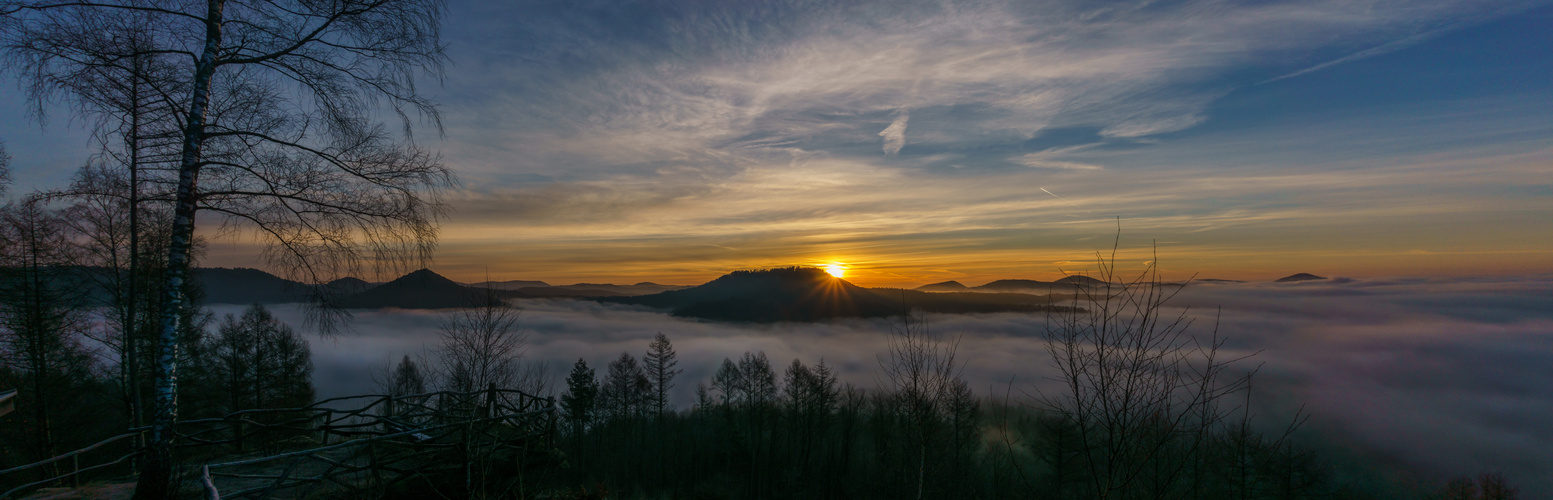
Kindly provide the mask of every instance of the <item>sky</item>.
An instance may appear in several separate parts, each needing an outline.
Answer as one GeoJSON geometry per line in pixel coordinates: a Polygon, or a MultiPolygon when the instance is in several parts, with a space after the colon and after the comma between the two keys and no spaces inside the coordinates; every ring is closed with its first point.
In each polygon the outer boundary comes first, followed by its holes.
{"type": "MultiPolygon", "coordinates": [[[[972,286],[1003,277],[1053,279],[1091,266],[1095,250],[1109,250],[1120,226],[1121,260],[1128,266],[1157,261],[1167,276],[1263,280],[1300,272],[1349,277],[1548,275],[1553,270],[1553,55],[1553,2],[1524,0],[1403,1],[1399,0],[1203,1],[1066,1],[508,2],[452,0],[445,35],[452,64],[426,91],[443,105],[444,135],[417,134],[461,176],[432,269],[455,279],[697,284],[734,269],[843,263],[852,282],[869,286],[911,286],[953,279],[972,286]]],[[[62,185],[91,151],[84,130],[60,108],[45,125],[29,119],[21,92],[0,86],[0,136],[15,159],[13,193],[62,185]]],[[[240,236],[211,242],[204,266],[260,267],[255,239],[240,236]]]]}

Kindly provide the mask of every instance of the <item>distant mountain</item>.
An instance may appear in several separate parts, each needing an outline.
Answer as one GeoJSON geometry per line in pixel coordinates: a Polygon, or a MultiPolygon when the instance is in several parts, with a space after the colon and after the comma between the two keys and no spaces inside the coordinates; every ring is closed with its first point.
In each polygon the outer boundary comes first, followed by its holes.
{"type": "Polygon", "coordinates": [[[670,310],[673,315],[727,321],[768,322],[785,321],[809,321],[845,317],[874,317],[900,314],[901,306],[817,268],[781,268],[758,271],[737,271],[696,287],[634,297],[612,297],[598,299],[605,302],[635,304],[670,310]]]}
{"type": "Polygon", "coordinates": [[[1024,290],[1045,290],[1051,288],[1053,284],[1051,282],[1023,279],[1001,279],[980,286],[972,287],[973,290],[982,291],[1005,292],[1010,292],[1024,290]]]}
{"type": "Polygon", "coordinates": [[[622,296],[640,295],[642,294],[629,294],[597,288],[589,288],[582,285],[574,285],[570,286],[549,286],[527,287],[515,290],[512,296],[523,298],[588,298],[622,296]]]}
{"type": "Polygon", "coordinates": [[[755,271],[737,271],[696,287],[634,297],[609,297],[596,299],[602,302],[642,305],[670,311],[672,315],[723,321],[757,322],[808,321],[853,317],[883,317],[899,315],[905,310],[916,309],[932,312],[995,312],[1044,310],[1050,307],[1050,298],[1026,294],[938,293],[897,289],[869,289],[860,287],[815,268],[781,268],[755,271]]]}
{"type": "Polygon", "coordinates": [[[1057,280],[1053,283],[1061,284],[1078,285],[1085,285],[1089,286],[1102,285],[1107,283],[1104,281],[1081,275],[1071,275],[1057,280]]]}
{"type": "MultiPolygon", "coordinates": [[[[1069,299],[1075,278],[1066,283],[1050,283],[1027,280],[1004,280],[988,285],[1016,288],[1024,293],[1004,293],[986,290],[987,286],[970,288],[953,281],[921,287],[917,290],[863,288],[815,268],[792,268],[735,272],[699,286],[691,287],[642,282],[630,285],[580,283],[575,285],[526,287],[510,290],[462,285],[425,268],[378,285],[351,276],[316,286],[287,280],[257,269],[198,268],[192,273],[205,290],[205,304],[289,303],[309,300],[314,292],[324,292],[336,306],[353,309],[403,308],[408,309],[433,309],[467,307],[478,304],[491,293],[504,298],[566,298],[641,305],[665,310],[679,316],[741,322],[811,321],[835,318],[895,316],[906,310],[945,313],[1039,312],[1054,309],[1053,304],[1069,299]],[[1049,288],[1045,294],[1030,293],[1029,287],[1041,285],[1049,288]]],[[[95,273],[107,272],[99,268],[79,267],[67,271],[80,282],[91,282],[95,273]]]]}
{"type": "Polygon", "coordinates": [[[1034,293],[1043,294],[1071,292],[1076,286],[1087,286],[1104,285],[1104,281],[1080,275],[1071,275],[1051,282],[1023,279],[1008,279],[998,280],[979,286],[969,288],[967,291],[976,292],[1021,293],[1034,293]]]}
{"type": "MultiPolygon", "coordinates": [[[[205,304],[270,304],[308,301],[316,286],[281,278],[261,270],[246,268],[195,268],[193,272],[194,279],[198,280],[203,289],[205,304]]],[[[332,281],[321,286],[322,291],[334,296],[348,296],[374,288],[374,284],[351,276],[332,281]]]]}
{"type": "Polygon", "coordinates": [[[536,287],[547,287],[552,286],[543,281],[513,280],[515,281],[488,281],[470,284],[469,286],[479,288],[489,288],[501,290],[518,290],[523,288],[536,287]]]}
{"type": "Polygon", "coordinates": [[[210,304],[247,304],[260,303],[264,304],[294,302],[304,301],[311,287],[305,284],[281,278],[257,269],[241,268],[197,268],[192,271],[193,278],[201,283],[205,295],[204,302],[210,304]]]}
{"type": "Polygon", "coordinates": [[[421,269],[384,284],[342,298],[338,303],[341,307],[357,309],[372,309],[392,307],[410,309],[430,309],[468,307],[479,303],[481,296],[478,289],[467,287],[426,269],[421,269]]]}
{"type": "Polygon", "coordinates": [[[959,282],[951,280],[943,282],[925,285],[918,287],[912,290],[927,292],[963,292],[969,288],[959,282]]]}
{"type": "Polygon", "coordinates": [[[603,284],[581,283],[559,287],[574,290],[589,290],[599,292],[606,292],[612,295],[621,296],[633,296],[653,294],[669,291],[685,289],[690,287],[675,285],[664,285],[648,282],[642,282],[631,285],[625,285],[603,284]]]}
{"type": "Polygon", "coordinates": [[[338,295],[342,296],[354,294],[362,292],[379,285],[372,283],[360,279],[352,277],[347,277],[332,281],[324,285],[327,290],[338,295]]]}
{"type": "MultiPolygon", "coordinates": [[[[371,309],[389,307],[427,309],[462,307],[479,302],[487,287],[497,291],[498,296],[509,298],[585,298],[648,295],[687,287],[643,282],[630,285],[596,284],[585,283],[561,286],[551,286],[542,281],[518,281],[484,282],[469,286],[450,280],[424,268],[387,283],[377,284],[352,277],[338,279],[318,287],[280,278],[258,269],[199,268],[194,271],[194,279],[199,280],[205,291],[204,303],[215,304],[285,303],[306,301],[314,291],[322,291],[335,298],[335,304],[347,308],[371,309]]],[[[83,268],[82,275],[97,271],[83,268]]]]}
{"type": "Polygon", "coordinates": [[[1306,273],[1299,273],[1275,280],[1275,282],[1281,283],[1288,282],[1295,282],[1317,280],[1325,280],[1328,278],[1306,273]]]}
{"type": "Polygon", "coordinates": [[[467,286],[477,288],[490,288],[512,292],[507,296],[530,298],[596,297],[615,296],[631,296],[651,294],[672,290],[682,289],[687,287],[674,285],[662,285],[650,282],[643,282],[630,285],[583,283],[568,285],[551,285],[543,281],[530,281],[517,280],[496,282],[492,281],[474,283],[467,286]]]}

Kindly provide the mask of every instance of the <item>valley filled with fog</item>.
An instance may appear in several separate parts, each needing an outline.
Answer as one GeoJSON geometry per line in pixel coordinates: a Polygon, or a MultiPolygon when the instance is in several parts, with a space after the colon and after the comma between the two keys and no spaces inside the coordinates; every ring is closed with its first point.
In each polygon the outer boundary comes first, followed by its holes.
{"type": "MultiPolygon", "coordinates": [[[[1254,410],[1264,427],[1282,426],[1300,405],[1312,416],[1300,436],[1335,457],[1337,470],[1361,462],[1365,467],[1400,466],[1421,477],[1501,471],[1530,492],[1553,491],[1553,457],[1546,450],[1553,437],[1553,341],[1553,276],[1510,279],[1331,280],[1299,283],[1192,284],[1170,303],[1187,309],[1194,322],[1190,331],[1206,341],[1216,329],[1230,355],[1255,355],[1236,366],[1260,370],[1254,380],[1254,410]]],[[[822,359],[837,370],[841,380],[869,390],[880,384],[879,361],[896,319],[857,319],[810,323],[736,324],[677,318],[645,308],[566,299],[520,299],[527,342],[524,364],[544,363],[555,391],[564,391],[564,374],[579,357],[598,370],[625,350],[639,357],[658,331],[673,339],[683,369],[670,400],[681,410],[690,407],[697,384],[708,380],[723,358],[738,358],[745,350],[764,351],[777,367],[797,358],[810,365],[822,359]]],[[[968,315],[926,315],[930,329],[948,338],[958,337],[962,374],[978,394],[1029,402],[1051,373],[1040,314],[999,313],[968,315]]],[[[310,336],[319,398],[372,392],[390,363],[406,355],[433,363],[441,311],[388,309],[354,311],[353,332],[331,337],[310,336]]],[[[303,315],[298,305],[270,305],[280,319],[301,328],[303,315]]],[[[239,306],[210,306],[217,315],[240,312],[239,306]]]]}

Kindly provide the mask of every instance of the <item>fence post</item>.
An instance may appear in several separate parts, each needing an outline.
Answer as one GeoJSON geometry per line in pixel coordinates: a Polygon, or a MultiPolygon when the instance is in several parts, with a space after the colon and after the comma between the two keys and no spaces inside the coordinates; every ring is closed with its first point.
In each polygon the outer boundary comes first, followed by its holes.
{"type": "Polygon", "coordinates": [[[383,426],[383,431],[386,433],[392,433],[394,428],[392,422],[394,415],[394,409],[395,401],[394,395],[390,394],[386,396],[385,403],[384,417],[382,422],[383,426]]]}
{"type": "Polygon", "coordinates": [[[319,413],[322,417],[322,422],[319,426],[321,433],[321,440],[320,438],[321,445],[329,445],[329,433],[330,421],[332,416],[332,412],[325,410],[319,413]]]}

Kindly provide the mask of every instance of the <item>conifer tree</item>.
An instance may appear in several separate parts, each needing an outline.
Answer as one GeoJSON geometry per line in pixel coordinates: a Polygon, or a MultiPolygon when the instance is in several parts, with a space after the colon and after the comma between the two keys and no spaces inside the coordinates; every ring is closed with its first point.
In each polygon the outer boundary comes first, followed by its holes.
{"type": "MultiPolygon", "coordinates": [[[[82,333],[90,327],[79,291],[82,287],[60,270],[72,263],[72,246],[65,235],[60,215],[48,209],[35,197],[17,204],[0,206],[0,387],[14,383],[18,393],[18,412],[5,423],[4,441],[11,441],[18,433],[26,452],[34,460],[52,457],[71,432],[59,432],[70,427],[61,417],[81,410],[77,403],[93,379],[94,366],[92,353],[82,342],[82,333]],[[18,425],[23,428],[16,434],[10,425],[18,425]]],[[[7,442],[0,450],[10,448],[12,442],[7,442]]]]}
{"type": "Polygon", "coordinates": [[[570,425],[571,435],[575,437],[581,435],[590,423],[594,415],[595,404],[600,388],[594,369],[590,368],[583,359],[579,357],[567,379],[568,390],[560,399],[561,406],[570,425]]]}
{"type": "Polygon", "coordinates": [[[649,345],[648,351],[643,359],[651,387],[650,401],[651,407],[658,419],[662,419],[666,410],[670,409],[667,401],[669,389],[673,388],[673,378],[683,371],[676,368],[677,364],[676,353],[668,338],[660,332],[649,345]]]}
{"type": "Polygon", "coordinates": [[[645,415],[651,387],[647,376],[638,360],[628,352],[623,352],[617,359],[609,364],[607,373],[601,388],[600,397],[602,404],[602,412],[609,418],[615,420],[628,420],[645,415]]]}
{"type": "Polygon", "coordinates": [[[305,340],[289,326],[281,322],[262,306],[254,303],[239,316],[228,314],[220,326],[210,351],[216,359],[215,373],[225,388],[227,412],[251,409],[292,408],[304,406],[312,402],[315,393],[311,383],[312,366],[310,350],[305,340]]]}

